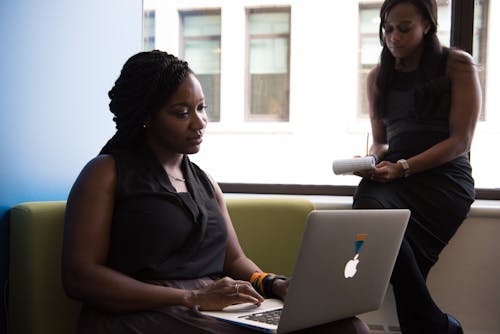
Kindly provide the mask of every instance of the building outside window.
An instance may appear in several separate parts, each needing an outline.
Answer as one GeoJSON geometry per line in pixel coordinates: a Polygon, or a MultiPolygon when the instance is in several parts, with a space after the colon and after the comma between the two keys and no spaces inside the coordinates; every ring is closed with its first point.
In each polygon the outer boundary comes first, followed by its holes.
{"type": "Polygon", "coordinates": [[[181,33],[181,48],[180,56],[187,61],[196,74],[203,88],[209,121],[217,123],[220,119],[220,77],[221,31],[221,18],[219,10],[203,10],[199,11],[180,11],[181,33]]]}
{"type": "Polygon", "coordinates": [[[290,16],[289,8],[281,8],[263,9],[247,9],[248,29],[248,44],[247,48],[248,56],[248,67],[246,87],[247,97],[246,120],[255,121],[289,121],[289,72],[290,16]]]}

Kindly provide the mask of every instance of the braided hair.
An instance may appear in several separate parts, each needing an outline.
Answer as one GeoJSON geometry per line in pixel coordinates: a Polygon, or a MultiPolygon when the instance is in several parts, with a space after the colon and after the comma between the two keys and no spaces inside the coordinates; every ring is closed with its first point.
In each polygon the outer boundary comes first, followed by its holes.
{"type": "Polygon", "coordinates": [[[111,100],[109,104],[110,111],[114,115],[113,120],[116,125],[116,132],[101,150],[99,154],[107,154],[118,150],[132,148],[142,143],[144,136],[143,125],[146,120],[156,114],[177,89],[189,73],[193,73],[187,63],[170,54],[157,50],[138,53],[129,58],[124,65],[118,78],[108,95],[111,100]]]}
{"type": "Polygon", "coordinates": [[[380,10],[380,15],[379,36],[380,42],[383,47],[380,58],[380,70],[376,82],[376,94],[375,103],[377,107],[375,110],[377,117],[382,118],[384,111],[384,102],[387,91],[392,80],[392,76],[395,63],[395,59],[389,50],[385,42],[384,28],[388,13],[397,5],[403,3],[409,3],[415,6],[419,11],[423,18],[429,22],[430,28],[424,37],[424,44],[421,62],[417,72],[417,80],[421,86],[427,81],[432,79],[437,76],[442,65],[443,48],[440,43],[437,34],[438,23],[437,20],[437,5],[436,0],[385,0],[380,10]]]}

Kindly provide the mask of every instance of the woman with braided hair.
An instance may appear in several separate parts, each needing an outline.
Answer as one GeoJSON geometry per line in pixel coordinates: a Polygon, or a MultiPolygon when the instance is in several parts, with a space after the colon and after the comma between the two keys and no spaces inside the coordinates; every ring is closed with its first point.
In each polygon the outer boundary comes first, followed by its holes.
{"type": "MultiPolygon", "coordinates": [[[[67,294],[83,303],[78,326],[78,333],[146,333],[253,333],[252,330],[204,316],[198,310],[219,310],[231,304],[244,303],[260,304],[265,296],[284,297],[289,283],[284,277],[263,273],[242,251],[230,219],[220,187],[187,156],[199,152],[207,122],[204,97],[201,85],[186,63],[172,55],[159,51],[137,53],[127,61],[109,94],[110,104],[117,130],[98,155],[85,166],[72,187],[67,203],[62,269],[63,284],[67,294]]],[[[305,330],[309,333],[368,333],[366,326],[356,317],[305,330]]]]}
{"type": "Polygon", "coordinates": [[[403,334],[457,334],[463,332],[461,325],[452,315],[444,313],[435,303],[426,285],[427,275],[442,251],[466,217],[474,198],[474,186],[468,154],[481,106],[481,92],[476,68],[470,55],[458,49],[442,47],[437,37],[437,0],[385,0],[380,11],[380,40],[383,47],[379,64],[368,74],[367,85],[369,111],[372,129],[373,143],[369,152],[378,162],[373,170],[357,173],[362,179],[354,196],[353,209],[383,209],[406,208],[411,210],[410,221],[391,278],[401,330],[403,334]]]}

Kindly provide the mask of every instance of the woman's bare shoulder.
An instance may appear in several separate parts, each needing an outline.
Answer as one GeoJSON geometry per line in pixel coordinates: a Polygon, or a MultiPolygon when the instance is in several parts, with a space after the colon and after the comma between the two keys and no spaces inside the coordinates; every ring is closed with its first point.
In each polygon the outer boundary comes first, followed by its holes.
{"type": "Polygon", "coordinates": [[[462,50],[454,48],[450,48],[447,64],[447,73],[450,75],[456,74],[457,72],[472,71],[476,71],[476,64],[475,64],[472,56],[468,53],[462,50]]]}
{"type": "Polygon", "coordinates": [[[116,178],[116,171],[115,162],[114,158],[110,155],[98,155],[90,160],[84,167],[81,172],[76,182],[78,184],[87,184],[100,185],[104,186],[115,182],[116,178]]]}
{"type": "Polygon", "coordinates": [[[104,155],[99,155],[93,158],[85,165],[84,170],[88,170],[90,172],[107,172],[114,171],[115,169],[115,161],[113,157],[111,155],[103,154],[104,155]]]}

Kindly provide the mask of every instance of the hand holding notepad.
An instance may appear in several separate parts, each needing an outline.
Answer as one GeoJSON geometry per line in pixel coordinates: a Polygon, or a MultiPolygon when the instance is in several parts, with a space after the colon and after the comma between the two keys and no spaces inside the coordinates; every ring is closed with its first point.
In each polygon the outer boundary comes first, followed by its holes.
{"type": "Polygon", "coordinates": [[[334,160],[332,165],[334,173],[338,175],[345,174],[352,174],[355,172],[374,169],[376,164],[375,158],[372,156],[365,157],[360,157],[345,159],[334,160]]]}

